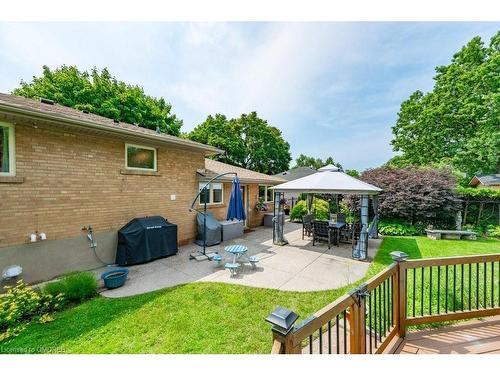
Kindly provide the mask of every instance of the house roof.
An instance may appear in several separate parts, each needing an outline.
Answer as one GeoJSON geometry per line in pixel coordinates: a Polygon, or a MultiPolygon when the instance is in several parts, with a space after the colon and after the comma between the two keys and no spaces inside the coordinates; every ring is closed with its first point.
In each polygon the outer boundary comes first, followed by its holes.
{"type": "Polygon", "coordinates": [[[484,185],[485,186],[491,186],[500,185],[500,174],[492,174],[488,175],[475,175],[471,180],[469,183],[469,186],[476,186],[480,184],[484,185]]]}
{"type": "Polygon", "coordinates": [[[299,192],[306,193],[319,193],[342,194],[351,194],[362,195],[360,194],[375,195],[383,190],[375,186],[359,180],[340,171],[336,167],[332,167],[304,177],[278,185],[272,188],[276,191],[287,193],[299,192]]]}
{"type": "MultiPolygon", "coordinates": [[[[284,179],[277,177],[264,174],[240,167],[224,163],[210,159],[205,159],[205,170],[197,170],[200,180],[207,180],[214,177],[219,174],[226,173],[236,173],[242,183],[260,183],[272,185],[279,184],[285,181],[284,179]]],[[[222,176],[220,180],[228,181],[232,181],[234,176],[230,175],[222,176]]]]}
{"type": "Polygon", "coordinates": [[[0,112],[7,114],[61,123],[82,129],[90,129],[102,132],[117,134],[131,138],[140,138],[154,143],[193,149],[201,151],[208,155],[219,154],[223,151],[215,147],[199,143],[162,133],[158,133],[153,130],[122,122],[116,122],[111,119],[90,113],[85,113],[79,110],[61,105],[56,103],[52,104],[43,103],[39,100],[32,99],[3,93],[0,93],[0,112]]]}
{"type": "Polygon", "coordinates": [[[273,176],[277,177],[290,181],[307,176],[313,174],[317,172],[314,168],[310,167],[297,167],[291,169],[287,171],[281,172],[273,176]]]}

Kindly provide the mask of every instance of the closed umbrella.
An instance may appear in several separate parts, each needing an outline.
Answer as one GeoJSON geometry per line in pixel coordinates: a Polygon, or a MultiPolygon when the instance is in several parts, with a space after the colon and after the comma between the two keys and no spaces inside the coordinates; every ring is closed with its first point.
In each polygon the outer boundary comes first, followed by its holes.
{"type": "Polygon", "coordinates": [[[239,179],[237,176],[233,178],[232,186],[231,195],[228,207],[228,210],[226,218],[228,220],[235,220],[233,219],[241,220],[246,220],[246,215],[244,210],[244,206],[241,192],[239,179]]]}

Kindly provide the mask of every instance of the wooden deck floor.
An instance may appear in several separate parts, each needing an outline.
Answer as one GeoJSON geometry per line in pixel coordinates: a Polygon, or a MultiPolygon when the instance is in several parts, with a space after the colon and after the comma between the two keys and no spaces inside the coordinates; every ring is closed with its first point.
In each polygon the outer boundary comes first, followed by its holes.
{"type": "Polygon", "coordinates": [[[407,333],[406,338],[396,343],[391,351],[396,354],[492,354],[496,353],[500,354],[500,316],[496,316],[472,321],[465,322],[455,325],[407,333]]]}

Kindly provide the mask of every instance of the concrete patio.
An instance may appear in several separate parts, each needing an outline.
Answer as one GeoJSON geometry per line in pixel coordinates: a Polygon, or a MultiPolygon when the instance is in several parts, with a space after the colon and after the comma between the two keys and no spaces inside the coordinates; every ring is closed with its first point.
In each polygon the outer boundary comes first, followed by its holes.
{"type": "MultiPolygon", "coordinates": [[[[332,245],[329,251],[327,244],[323,243],[312,246],[312,238],[301,238],[302,224],[286,222],[285,227],[286,237],[290,244],[284,246],[273,246],[272,241],[272,228],[260,227],[239,238],[206,249],[211,252],[217,252],[225,257],[223,263],[231,259],[231,255],[224,252],[224,247],[233,244],[246,245],[249,250],[247,255],[256,255],[261,259],[256,269],[245,263],[236,276],[231,277],[229,270],[216,266],[215,262],[190,260],[189,255],[201,248],[194,244],[180,248],[177,255],[157,260],[146,264],[129,267],[129,276],[125,286],[112,290],[104,290],[101,294],[107,297],[121,297],[139,294],[190,282],[220,282],[291,291],[311,291],[333,289],[355,282],[364,276],[382,240],[369,240],[368,261],[358,261],[351,258],[351,244],[342,244],[338,247],[332,245]]],[[[100,269],[95,272],[99,274],[105,269],[100,269]]]]}

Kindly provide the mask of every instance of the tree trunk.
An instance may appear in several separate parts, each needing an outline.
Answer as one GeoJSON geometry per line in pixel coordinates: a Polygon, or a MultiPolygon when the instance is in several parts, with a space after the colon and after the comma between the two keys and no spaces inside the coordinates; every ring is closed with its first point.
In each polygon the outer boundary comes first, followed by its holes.
{"type": "Polygon", "coordinates": [[[481,202],[479,208],[478,216],[477,219],[476,226],[479,226],[480,221],[484,205],[484,204],[485,203],[481,202]]]}
{"type": "Polygon", "coordinates": [[[468,211],[469,200],[467,199],[465,203],[464,216],[463,214],[462,226],[466,225],[466,223],[468,211]]]}

